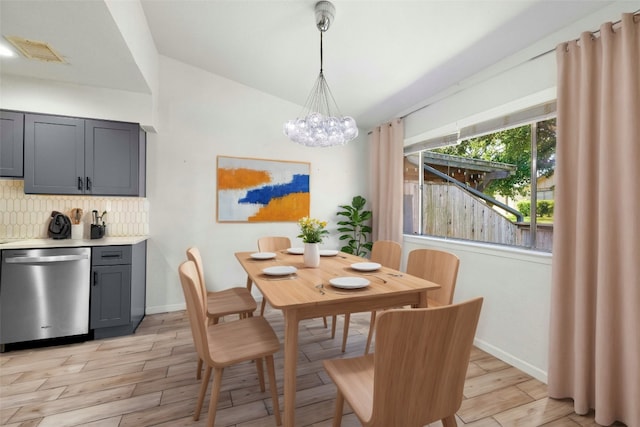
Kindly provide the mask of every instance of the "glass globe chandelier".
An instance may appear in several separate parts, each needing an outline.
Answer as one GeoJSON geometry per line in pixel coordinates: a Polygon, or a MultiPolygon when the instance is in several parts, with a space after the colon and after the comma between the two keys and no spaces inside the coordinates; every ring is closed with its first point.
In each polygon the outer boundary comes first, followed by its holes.
{"type": "Polygon", "coordinates": [[[323,73],[323,33],[328,30],[335,15],[335,7],[328,1],[319,1],[315,6],[316,25],[320,33],[320,70],[319,75],[304,105],[302,113],[295,119],[288,120],[284,125],[283,130],[285,135],[294,142],[311,147],[323,147],[343,145],[358,136],[358,129],[355,120],[349,116],[342,116],[339,110],[323,73]]]}

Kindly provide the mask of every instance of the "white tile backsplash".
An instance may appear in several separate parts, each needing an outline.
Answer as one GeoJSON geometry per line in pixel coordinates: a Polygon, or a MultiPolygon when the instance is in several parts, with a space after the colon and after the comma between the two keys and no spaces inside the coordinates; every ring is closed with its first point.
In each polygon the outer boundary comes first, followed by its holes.
{"type": "Polygon", "coordinates": [[[103,211],[107,211],[106,220],[106,236],[113,237],[121,237],[145,235],[149,235],[149,206],[146,198],[132,197],[124,197],[53,195],[38,195],[24,194],[24,180],[0,179],[0,238],[21,239],[47,238],[47,230],[51,214],[54,210],[69,215],[72,208],[81,208],[83,212],[82,223],[84,227],[84,237],[89,239],[92,210],[97,210],[100,216],[103,211]]]}

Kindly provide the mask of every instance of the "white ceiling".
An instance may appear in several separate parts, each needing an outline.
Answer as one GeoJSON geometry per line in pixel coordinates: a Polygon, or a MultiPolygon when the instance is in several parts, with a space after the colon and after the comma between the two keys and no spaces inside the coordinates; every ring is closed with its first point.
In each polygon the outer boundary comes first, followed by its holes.
{"type": "MultiPolygon", "coordinates": [[[[336,19],[324,37],[324,73],[342,113],[354,116],[362,128],[367,128],[405,112],[427,99],[545,38],[549,35],[612,3],[608,1],[522,0],[413,1],[403,0],[335,0],[336,19]]],[[[304,103],[319,71],[319,34],[314,21],[314,0],[140,0],[159,53],[300,105],[304,103]]],[[[147,93],[149,89],[103,0],[0,0],[0,30],[3,36],[11,35],[48,42],[67,59],[68,64],[49,64],[18,57],[0,59],[0,73],[26,76],[72,83],[147,93]]],[[[530,57],[554,49],[554,45],[541,45],[530,57]]]]}

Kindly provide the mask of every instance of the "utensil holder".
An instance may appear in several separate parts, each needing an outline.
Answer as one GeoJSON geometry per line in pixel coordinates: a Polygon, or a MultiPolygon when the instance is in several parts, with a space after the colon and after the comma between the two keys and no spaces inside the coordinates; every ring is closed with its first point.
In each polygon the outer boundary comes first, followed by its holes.
{"type": "Polygon", "coordinates": [[[99,239],[104,237],[106,229],[106,225],[100,225],[92,224],[91,227],[91,239],[99,239]]]}
{"type": "Polygon", "coordinates": [[[71,227],[71,239],[78,240],[83,239],[83,224],[72,224],[71,227]]]}

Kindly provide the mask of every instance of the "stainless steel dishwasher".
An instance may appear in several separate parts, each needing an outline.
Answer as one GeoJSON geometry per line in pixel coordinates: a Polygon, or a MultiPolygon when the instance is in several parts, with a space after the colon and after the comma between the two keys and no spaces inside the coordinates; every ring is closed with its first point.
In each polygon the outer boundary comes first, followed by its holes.
{"type": "Polygon", "coordinates": [[[45,248],[47,249],[3,250],[0,268],[0,342],[2,352],[6,344],[45,339],[87,334],[89,330],[90,270],[90,248],[45,248]]]}

